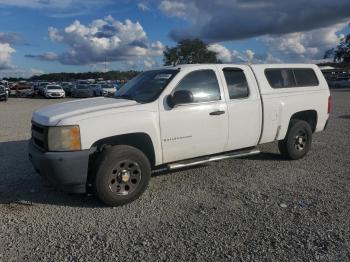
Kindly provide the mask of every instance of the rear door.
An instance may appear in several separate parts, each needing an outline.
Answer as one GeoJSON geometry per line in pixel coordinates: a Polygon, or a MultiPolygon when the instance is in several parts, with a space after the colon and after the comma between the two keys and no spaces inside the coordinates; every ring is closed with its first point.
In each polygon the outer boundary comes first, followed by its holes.
{"type": "Polygon", "coordinates": [[[168,88],[163,100],[160,98],[160,124],[163,153],[163,163],[171,162],[222,152],[227,142],[228,134],[228,119],[227,108],[222,87],[219,80],[219,76],[214,65],[212,66],[200,66],[193,70],[181,71],[174,80],[173,86],[168,88]],[[167,104],[166,97],[179,90],[188,90],[192,92],[194,97],[194,103],[178,105],[171,109],[167,104]]]}
{"type": "Polygon", "coordinates": [[[260,136],[262,123],[262,114],[261,101],[257,84],[253,73],[248,66],[217,65],[225,89],[227,104],[227,108],[229,120],[228,121],[228,141],[225,150],[227,151],[255,146],[258,142],[260,136]]]}

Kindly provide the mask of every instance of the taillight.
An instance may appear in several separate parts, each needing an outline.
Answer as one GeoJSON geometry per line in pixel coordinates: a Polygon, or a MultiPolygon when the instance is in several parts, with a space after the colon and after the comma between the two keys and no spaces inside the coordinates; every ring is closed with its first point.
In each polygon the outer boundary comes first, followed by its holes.
{"type": "Polygon", "coordinates": [[[329,96],[328,101],[328,110],[327,111],[329,115],[331,112],[331,96],[329,96]]]}

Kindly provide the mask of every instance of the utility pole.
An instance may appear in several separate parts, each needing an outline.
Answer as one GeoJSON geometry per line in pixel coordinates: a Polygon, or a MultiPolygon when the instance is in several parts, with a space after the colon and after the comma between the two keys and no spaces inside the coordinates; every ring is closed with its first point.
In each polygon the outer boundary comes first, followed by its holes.
{"type": "Polygon", "coordinates": [[[105,56],[105,69],[104,71],[106,74],[107,70],[107,56],[105,56]]]}

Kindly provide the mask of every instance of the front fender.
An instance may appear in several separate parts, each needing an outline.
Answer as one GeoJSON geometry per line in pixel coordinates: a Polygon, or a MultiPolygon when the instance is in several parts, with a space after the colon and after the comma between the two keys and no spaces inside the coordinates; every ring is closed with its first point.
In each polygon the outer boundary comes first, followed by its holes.
{"type": "Polygon", "coordinates": [[[134,133],[145,133],[150,137],[154,147],[155,157],[155,164],[158,165],[162,163],[162,155],[159,128],[159,119],[158,112],[136,111],[131,112],[120,112],[114,115],[114,114],[105,115],[98,118],[91,118],[82,120],[79,124],[81,135],[82,149],[90,149],[93,144],[97,141],[105,138],[120,135],[124,135],[134,133]]]}

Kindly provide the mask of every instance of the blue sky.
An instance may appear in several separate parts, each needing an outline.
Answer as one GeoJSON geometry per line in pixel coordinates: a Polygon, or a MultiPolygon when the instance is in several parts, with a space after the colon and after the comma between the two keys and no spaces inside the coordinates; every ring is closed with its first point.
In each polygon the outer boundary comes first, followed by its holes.
{"type": "Polygon", "coordinates": [[[163,0],[34,0],[0,0],[0,76],[29,76],[35,74],[54,72],[76,72],[105,70],[104,60],[108,60],[108,69],[123,70],[136,69],[140,70],[161,65],[164,46],[173,46],[181,39],[199,37],[208,43],[210,49],[218,53],[219,58],[225,62],[236,63],[321,62],[324,51],[336,45],[345,34],[349,33],[350,11],[350,0],[333,0],[330,7],[329,0],[296,0],[292,2],[285,0],[226,0],[179,0],[175,1],[163,0]]]}

